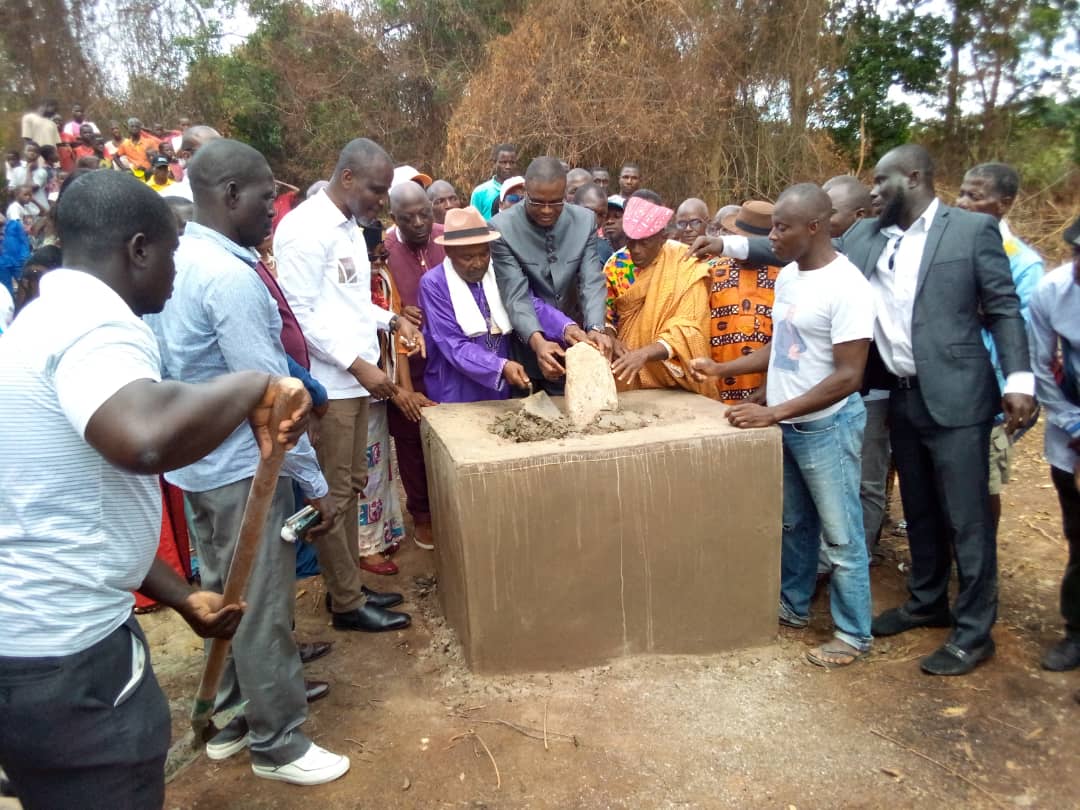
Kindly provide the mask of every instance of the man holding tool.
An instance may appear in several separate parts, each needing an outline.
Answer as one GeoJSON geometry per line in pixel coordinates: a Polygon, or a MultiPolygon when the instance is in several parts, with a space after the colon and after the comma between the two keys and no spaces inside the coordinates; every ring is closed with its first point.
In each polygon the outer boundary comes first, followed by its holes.
{"type": "Polygon", "coordinates": [[[71,184],[57,210],[57,227],[64,244],[64,266],[42,279],[40,299],[28,306],[0,341],[0,441],[7,450],[0,459],[0,749],[0,764],[13,782],[24,808],[161,808],[164,800],[164,763],[170,738],[169,707],[148,663],[146,641],[132,614],[134,588],[177,610],[204,637],[232,637],[240,621],[242,605],[226,605],[219,594],[192,590],[164,564],[155,561],[162,505],[157,474],[186,465],[208,453],[247,420],[264,454],[276,440],[291,448],[306,427],[307,406],[274,426],[269,416],[279,389],[272,374],[244,371],[194,385],[161,381],[158,344],[139,316],[160,311],[171,293],[177,240],[174,217],[162,198],[129,174],[93,171],[71,184]]]}
{"type": "MultiPolygon", "coordinates": [[[[203,146],[187,166],[196,208],[177,249],[175,293],[154,324],[162,349],[164,375],[189,382],[203,381],[238,369],[260,369],[280,376],[288,374],[288,361],[280,339],[281,321],[277,306],[254,269],[259,257],[253,248],[269,236],[273,215],[274,179],[268,163],[256,149],[234,140],[216,139],[203,146]]],[[[247,585],[248,616],[234,638],[217,695],[218,712],[246,704],[242,712],[206,744],[206,754],[219,761],[250,747],[252,769],[257,776],[303,785],[320,784],[341,777],[348,769],[350,760],[313,744],[300,728],[308,714],[301,663],[292,634],[296,546],[280,540],[280,530],[293,509],[292,478],[323,519],[308,531],[309,536],[322,535],[333,521],[336,511],[310,441],[303,436],[285,458],[266,495],[270,502],[247,585]]],[[[238,540],[260,454],[248,430],[237,430],[216,449],[195,463],[166,475],[168,481],[184,490],[193,513],[190,525],[198,550],[203,586],[216,591],[225,588],[227,574],[239,564],[238,540]]]]}

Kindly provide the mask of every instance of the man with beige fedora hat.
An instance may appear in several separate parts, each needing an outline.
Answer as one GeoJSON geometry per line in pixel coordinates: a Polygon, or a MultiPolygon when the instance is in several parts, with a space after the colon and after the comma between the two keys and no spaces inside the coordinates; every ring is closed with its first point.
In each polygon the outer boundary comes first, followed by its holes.
{"type": "MultiPolygon", "coordinates": [[[[721,363],[746,355],[770,342],[772,335],[772,311],[776,278],[781,268],[775,265],[756,263],[724,256],[715,260],[710,285],[710,350],[713,361],[721,363]]],[[[767,235],[771,227],[773,205],[767,201],[750,200],[721,220],[721,226],[730,233],[746,236],[767,235]]],[[[717,377],[716,384],[722,400],[729,405],[750,398],[764,382],[764,374],[748,374],[735,377],[717,377]]]]}
{"type": "MultiPolygon", "coordinates": [[[[444,233],[434,240],[445,248],[446,260],[426,273],[420,280],[420,306],[425,315],[423,327],[428,353],[424,382],[428,396],[437,402],[466,402],[509,398],[511,386],[525,389],[529,387],[529,378],[522,364],[511,359],[510,351],[514,328],[497,286],[491,262],[491,244],[500,239],[501,234],[490,227],[475,207],[447,210],[444,233]]],[[[535,311],[542,339],[573,344],[587,339],[586,334],[573,320],[527,290],[530,305],[535,311]]],[[[533,335],[518,335],[527,341],[533,335]]]]}

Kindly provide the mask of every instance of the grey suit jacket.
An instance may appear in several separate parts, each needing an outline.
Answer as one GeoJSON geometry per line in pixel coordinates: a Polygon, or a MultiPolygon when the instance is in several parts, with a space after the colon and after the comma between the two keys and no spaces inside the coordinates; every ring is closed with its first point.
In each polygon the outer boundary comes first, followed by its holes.
{"type": "Polygon", "coordinates": [[[501,233],[502,238],[491,243],[491,254],[499,290],[513,327],[521,339],[526,341],[534,332],[542,330],[529,297],[529,290],[564,313],[586,329],[604,326],[606,285],[596,246],[596,228],[594,212],[568,203],[553,227],[547,230],[536,226],[526,216],[526,203],[522,202],[492,218],[490,225],[501,233]]]}
{"type": "MultiPolygon", "coordinates": [[[[1031,370],[1024,322],[997,221],[988,215],[972,213],[940,204],[929,231],[918,275],[912,322],[912,341],[920,392],[933,419],[942,427],[961,427],[990,420],[1000,411],[1001,392],[980,332],[984,326],[992,333],[1004,374],[1031,370]]],[[[874,218],[859,221],[834,243],[869,279],[876,271],[877,261],[888,240],[874,218]]],[[[750,261],[776,262],[767,239],[750,239],[750,261]]],[[[868,361],[868,373],[881,360],[874,348],[868,361]]]]}

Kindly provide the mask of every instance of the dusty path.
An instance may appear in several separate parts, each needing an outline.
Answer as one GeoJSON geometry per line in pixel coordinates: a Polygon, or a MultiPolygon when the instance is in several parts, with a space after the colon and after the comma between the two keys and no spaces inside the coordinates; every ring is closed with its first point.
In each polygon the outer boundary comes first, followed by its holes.
{"type": "MultiPolygon", "coordinates": [[[[1025,438],[1007,495],[1001,545],[1002,613],[995,635],[999,652],[994,661],[962,679],[931,679],[919,673],[917,658],[938,646],[945,630],[926,630],[878,643],[873,658],[847,671],[826,672],[804,663],[802,652],[828,634],[828,610],[819,599],[810,631],[780,631],[774,645],[725,656],[632,658],[581,672],[491,678],[470,676],[439,616],[437,599],[413,580],[432,573],[432,558],[413,548],[402,553],[402,576],[369,583],[378,587],[396,585],[407,590],[415,625],[403,633],[378,636],[334,633],[318,603],[318,581],[300,583],[297,616],[301,637],[335,639],[334,653],[308,667],[309,676],[332,681],[331,696],[313,706],[306,728],[320,744],[353,757],[352,771],[338,783],[316,788],[297,788],[255,779],[243,754],[218,765],[201,758],[169,785],[167,808],[641,808],[1004,807],[1075,808],[1080,802],[1080,709],[1071,696],[1080,686],[1080,673],[1048,674],[1036,666],[1040,649],[1058,635],[1057,588],[1065,557],[1054,490],[1038,453],[1042,435],[1025,438]],[[529,737],[501,722],[519,725],[529,737]]],[[[160,679],[174,701],[175,728],[182,732],[201,657],[197,645],[177,620],[164,614],[145,617],[160,679]]],[[[892,606],[902,599],[905,540],[889,537],[887,565],[874,570],[875,606],[892,606]]]]}

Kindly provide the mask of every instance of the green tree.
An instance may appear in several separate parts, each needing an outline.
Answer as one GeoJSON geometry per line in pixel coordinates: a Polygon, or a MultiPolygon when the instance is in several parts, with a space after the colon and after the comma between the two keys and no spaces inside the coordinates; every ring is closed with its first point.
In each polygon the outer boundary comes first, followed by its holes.
{"type": "Polygon", "coordinates": [[[856,4],[841,22],[840,37],[843,44],[843,55],[829,94],[827,118],[832,139],[855,161],[876,159],[893,147],[909,140],[913,115],[909,105],[888,99],[890,88],[897,87],[910,94],[935,95],[941,88],[941,66],[946,46],[946,23],[937,17],[919,14],[914,6],[906,5],[882,17],[875,3],[863,1],[856,4]]]}

